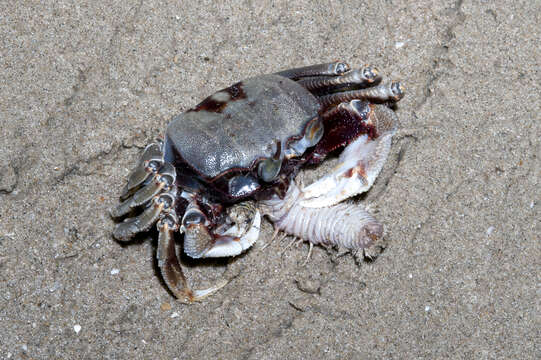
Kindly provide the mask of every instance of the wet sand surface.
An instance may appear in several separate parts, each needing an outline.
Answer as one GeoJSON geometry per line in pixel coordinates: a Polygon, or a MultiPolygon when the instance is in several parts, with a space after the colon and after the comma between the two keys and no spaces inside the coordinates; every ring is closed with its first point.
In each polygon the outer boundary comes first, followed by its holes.
{"type": "MultiPolygon", "coordinates": [[[[243,1],[219,5],[209,2],[119,1],[107,4],[84,0],[77,5],[62,0],[48,5],[0,4],[0,75],[0,359],[310,359],[410,359],[414,358],[523,359],[540,358],[540,153],[540,2],[399,1],[332,1],[315,3],[307,1],[243,1]],[[156,233],[146,234],[127,246],[112,240],[113,223],[108,214],[142,148],[163,132],[171,117],[194,106],[204,97],[241,79],[283,69],[340,59],[356,67],[374,63],[387,78],[401,80],[408,92],[397,108],[401,128],[384,171],[370,192],[358,200],[384,223],[388,247],[374,263],[358,262],[353,257],[316,247],[308,264],[301,267],[308,250],[308,244],[283,250],[290,241],[276,242],[261,250],[272,234],[272,225],[265,220],[260,240],[249,252],[232,260],[194,261],[182,258],[186,273],[194,288],[209,285],[226,275],[233,280],[215,295],[193,306],[179,304],[167,291],[155,267],[156,233]]],[[[310,175],[322,176],[329,168],[324,165],[310,175]]]]}

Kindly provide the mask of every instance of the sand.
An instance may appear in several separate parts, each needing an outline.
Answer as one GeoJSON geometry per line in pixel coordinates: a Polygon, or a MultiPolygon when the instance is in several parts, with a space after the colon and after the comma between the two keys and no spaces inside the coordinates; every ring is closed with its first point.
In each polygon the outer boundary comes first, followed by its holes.
{"type": "MultiPolygon", "coordinates": [[[[43,5],[4,2],[0,7],[0,309],[0,359],[411,359],[415,358],[532,359],[540,357],[540,212],[540,86],[541,2],[337,1],[247,1],[216,5],[211,2],[152,1],[103,3],[84,0],[75,5],[65,0],[43,5]],[[374,263],[358,262],[354,257],[316,247],[308,264],[301,267],[308,250],[307,244],[285,250],[288,240],[262,248],[272,235],[272,225],[265,220],[259,242],[244,255],[228,261],[184,261],[186,273],[194,287],[203,287],[225,276],[234,278],[224,289],[202,302],[191,306],[180,304],[167,292],[156,268],[154,232],[125,247],[112,240],[113,223],[106,211],[114,205],[128,173],[145,144],[163,132],[171,117],[193,106],[209,94],[244,78],[287,68],[339,59],[355,66],[374,64],[389,78],[402,80],[408,91],[396,110],[401,122],[389,161],[373,189],[358,200],[384,223],[388,247],[374,263]]],[[[324,166],[315,171],[324,175],[324,166]]]]}

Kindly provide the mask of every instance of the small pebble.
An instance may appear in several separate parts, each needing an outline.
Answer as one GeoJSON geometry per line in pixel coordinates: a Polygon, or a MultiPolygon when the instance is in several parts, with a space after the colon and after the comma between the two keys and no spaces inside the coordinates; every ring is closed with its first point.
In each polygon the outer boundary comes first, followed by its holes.
{"type": "Polygon", "coordinates": [[[177,312],[173,312],[170,317],[172,318],[176,318],[179,317],[179,313],[177,312]]]}
{"type": "Polygon", "coordinates": [[[112,269],[110,273],[111,275],[115,275],[119,273],[120,271],[121,270],[115,268],[113,269],[112,269]]]}
{"type": "Polygon", "coordinates": [[[78,334],[81,330],[81,326],[79,324],[75,324],[73,328],[75,332],[76,333],[78,334]]]}
{"type": "Polygon", "coordinates": [[[425,312],[429,312],[431,310],[430,306],[426,305],[428,306],[425,306],[425,312]]]}
{"type": "Polygon", "coordinates": [[[398,49],[402,48],[405,44],[405,42],[396,42],[395,44],[395,48],[398,49]]]}
{"type": "Polygon", "coordinates": [[[492,226],[491,226],[486,230],[486,234],[489,236],[492,234],[495,228],[492,226]]]}

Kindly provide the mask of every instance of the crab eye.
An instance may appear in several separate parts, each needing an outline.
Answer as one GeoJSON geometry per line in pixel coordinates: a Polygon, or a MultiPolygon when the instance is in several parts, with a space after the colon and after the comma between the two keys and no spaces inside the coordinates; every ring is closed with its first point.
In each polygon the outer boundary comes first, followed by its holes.
{"type": "Polygon", "coordinates": [[[273,159],[269,158],[261,161],[258,165],[258,176],[265,182],[270,182],[276,178],[280,171],[281,167],[281,159],[273,159]]]}
{"type": "Polygon", "coordinates": [[[239,175],[234,177],[229,180],[229,194],[234,197],[241,197],[249,194],[258,189],[260,186],[256,179],[249,175],[239,175]]]}

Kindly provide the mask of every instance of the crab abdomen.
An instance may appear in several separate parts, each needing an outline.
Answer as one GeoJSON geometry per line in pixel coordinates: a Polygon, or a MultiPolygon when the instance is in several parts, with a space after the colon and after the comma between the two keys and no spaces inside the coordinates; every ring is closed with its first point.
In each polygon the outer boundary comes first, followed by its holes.
{"type": "Polygon", "coordinates": [[[166,133],[166,161],[175,162],[173,152],[181,156],[183,161],[202,176],[211,179],[234,168],[246,169],[252,166],[257,159],[272,158],[277,152],[279,146],[283,147],[291,137],[302,136],[308,121],[318,115],[320,103],[312,94],[296,82],[278,75],[264,75],[245,80],[210,96],[193,109],[175,117],[168,127],[166,133]]]}

